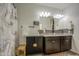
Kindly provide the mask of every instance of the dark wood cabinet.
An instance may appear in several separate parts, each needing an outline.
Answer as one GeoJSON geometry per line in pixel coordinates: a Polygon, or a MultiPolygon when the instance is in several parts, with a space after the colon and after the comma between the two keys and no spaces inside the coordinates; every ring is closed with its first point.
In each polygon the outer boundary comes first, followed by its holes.
{"type": "Polygon", "coordinates": [[[35,37],[31,36],[33,37],[26,37],[26,55],[28,55],[37,53],[41,53],[43,49],[42,48],[43,44],[42,46],[42,37],[35,37]],[[32,45],[36,44],[36,47],[35,47],[32,45]]]}
{"type": "Polygon", "coordinates": [[[72,41],[72,36],[55,36],[51,37],[46,37],[43,39],[44,45],[43,46],[43,50],[44,54],[49,54],[59,52],[66,51],[71,49],[71,43],[72,45],[71,39],[72,41]]]}
{"type": "Polygon", "coordinates": [[[49,37],[41,36],[30,36],[32,37],[28,36],[30,37],[26,37],[26,55],[34,54],[39,53],[49,54],[58,52],[70,50],[71,48],[72,40],[72,36],[47,36],[49,37]],[[33,45],[34,43],[38,45],[35,47],[33,45]]]}
{"type": "Polygon", "coordinates": [[[45,46],[44,49],[44,53],[46,54],[55,53],[60,51],[60,41],[59,37],[46,37],[44,38],[45,42],[44,41],[45,45],[43,46],[45,46]]]}
{"type": "Polygon", "coordinates": [[[61,42],[61,51],[63,51],[71,49],[71,43],[72,45],[71,39],[72,41],[72,36],[64,36],[60,38],[61,42]]]}

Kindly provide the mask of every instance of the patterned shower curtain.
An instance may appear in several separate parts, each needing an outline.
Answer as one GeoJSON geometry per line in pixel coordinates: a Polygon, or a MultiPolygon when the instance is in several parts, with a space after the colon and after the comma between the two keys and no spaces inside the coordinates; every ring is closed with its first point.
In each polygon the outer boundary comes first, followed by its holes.
{"type": "Polygon", "coordinates": [[[15,55],[15,44],[16,36],[16,32],[18,31],[17,27],[18,29],[17,25],[17,21],[16,16],[17,16],[16,9],[13,4],[7,3],[1,3],[0,6],[0,56],[10,56],[15,55]]]}

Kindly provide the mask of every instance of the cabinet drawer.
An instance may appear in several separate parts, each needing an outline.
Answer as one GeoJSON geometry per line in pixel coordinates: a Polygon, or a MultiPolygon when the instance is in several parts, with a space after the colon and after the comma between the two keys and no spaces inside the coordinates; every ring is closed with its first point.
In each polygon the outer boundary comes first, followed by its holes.
{"type": "Polygon", "coordinates": [[[56,40],[61,38],[57,37],[46,37],[45,39],[49,41],[55,40],[56,38],[56,40]]]}
{"type": "Polygon", "coordinates": [[[60,41],[59,37],[46,37],[45,40],[45,49],[46,53],[50,53],[59,52],[60,50],[60,41]]]}

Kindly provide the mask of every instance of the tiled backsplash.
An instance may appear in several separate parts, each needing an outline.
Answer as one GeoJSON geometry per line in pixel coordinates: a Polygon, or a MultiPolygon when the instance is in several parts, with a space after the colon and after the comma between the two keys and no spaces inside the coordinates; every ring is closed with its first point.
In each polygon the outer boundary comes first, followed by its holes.
{"type": "MultiPolygon", "coordinates": [[[[72,34],[72,30],[70,29],[61,29],[59,30],[54,30],[54,33],[62,34],[63,33],[68,33],[72,34]]],[[[39,34],[48,34],[52,33],[52,30],[38,30],[39,34]]]]}

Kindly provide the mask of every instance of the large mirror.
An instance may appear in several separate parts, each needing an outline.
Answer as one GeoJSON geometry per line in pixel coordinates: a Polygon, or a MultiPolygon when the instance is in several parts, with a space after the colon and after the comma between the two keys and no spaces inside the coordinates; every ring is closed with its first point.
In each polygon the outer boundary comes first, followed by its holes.
{"type": "Polygon", "coordinates": [[[56,18],[52,17],[54,16],[50,16],[48,17],[40,17],[40,22],[39,20],[40,25],[39,23],[40,30],[47,30],[51,32],[52,31],[58,33],[68,33],[70,31],[71,33],[73,29],[73,25],[72,21],[69,20],[68,22],[68,19],[60,18],[62,19],[56,18]]]}
{"type": "Polygon", "coordinates": [[[52,27],[54,18],[52,17],[40,17],[40,24],[41,28],[39,29],[44,30],[52,30],[52,27]]]}

